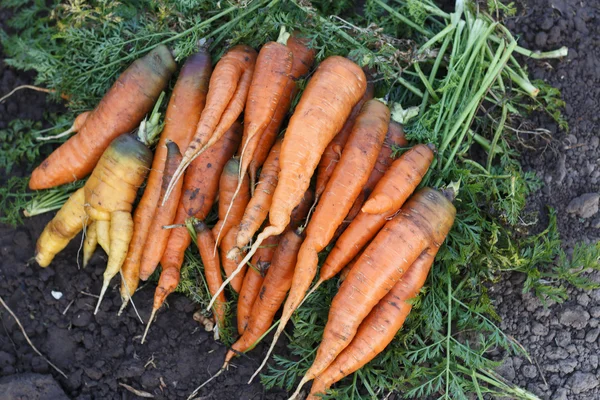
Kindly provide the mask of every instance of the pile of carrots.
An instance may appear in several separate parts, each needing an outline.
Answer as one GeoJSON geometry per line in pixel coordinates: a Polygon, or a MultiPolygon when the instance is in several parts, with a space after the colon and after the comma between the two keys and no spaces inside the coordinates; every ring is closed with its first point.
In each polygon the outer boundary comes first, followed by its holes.
{"type": "Polygon", "coordinates": [[[419,143],[394,160],[394,147],[408,147],[401,125],[391,120],[386,102],[375,98],[370,73],[345,57],[330,56],[313,69],[315,53],[301,36],[284,34],[277,41],[264,44],[258,53],[247,45],[232,46],[213,67],[209,53],[203,48],[185,61],[169,100],[162,131],[157,107],[176,65],[168,49],[162,45],[134,63],[121,75],[96,108],[77,118],[72,129],[78,132],[46,159],[31,175],[30,189],[47,188],[90,176],[84,187],[75,193],[47,226],[37,242],[36,259],[43,268],[83,229],[85,266],[99,243],[109,256],[96,312],[113,276],[121,274],[122,311],[130,301],[141,280],[148,280],[159,264],[162,268],[147,329],[167,297],[178,285],[185,252],[195,236],[211,297],[209,309],[214,315],[216,337],[225,324],[226,286],[238,293],[237,326],[240,337],[227,354],[222,372],[237,354],[251,350],[269,330],[281,305],[283,311],[269,354],[298,306],[322,283],[341,272],[345,277],[333,300],[322,341],[313,364],[297,388],[314,379],[310,398],[324,392],[334,383],[368,363],[388,345],[402,325],[426,279],[437,252],[454,222],[453,190],[417,189],[433,160],[435,148],[419,143]],[[313,72],[284,130],[283,123],[298,92],[297,81],[313,72]],[[205,220],[217,202],[218,222],[210,228],[205,220]],[[146,186],[136,210],[132,213],[138,189],[146,180],[146,186]],[[331,250],[319,271],[319,254],[329,246],[331,250]],[[154,155],[150,148],[160,132],[154,155]]]}

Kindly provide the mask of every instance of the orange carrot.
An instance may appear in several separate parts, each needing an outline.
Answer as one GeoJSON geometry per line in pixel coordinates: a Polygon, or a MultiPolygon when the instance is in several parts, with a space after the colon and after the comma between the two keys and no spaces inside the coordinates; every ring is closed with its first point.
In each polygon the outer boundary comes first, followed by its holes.
{"type": "Polygon", "coordinates": [[[115,138],[136,128],[144,117],[152,108],[176,67],[174,60],[166,46],[160,45],[142,58],[135,61],[126,71],[122,73],[94,110],[87,117],[84,125],[79,132],[59,147],[33,171],[29,184],[30,188],[35,190],[48,188],[75,181],[91,173],[101,156],[115,138]]]}
{"type": "MultiPolygon", "coordinates": [[[[314,362],[301,381],[292,398],[296,396],[303,384],[321,374],[335,359],[354,337],[360,324],[369,313],[402,277],[405,272],[417,259],[421,254],[429,249],[441,246],[454,221],[456,211],[450,200],[443,194],[428,187],[416,192],[404,206],[401,213],[388,222],[363,253],[333,299],[323,337],[314,362]]],[[[448,197],[453,198],[453,193],[447,192],[448,197]]]]}
{"type": "MultiPolygon", "coordinates": [[[[170,232],[162,227],[172,223],[176,213],[181,191],[180,186],[175,194],[165,203],[160,201],[153,218],[153,222],[149,232],[147,244],[144,249],[140,266],[140,276],[144,281],[154,272],[163,254],[168,242],[170,232]]],[[[163,196],[169,181],[174,171],[181,160],[182,156],[176,143],[168,140],[166,144],[168,151],[163,174],[163,182],[161,188],[161,197],[163,196]]],[[[181,180],[178,185],[182,184],[181,180]]]]}
{"type": "Polygon", "coordinates": [[[292,210],[299,204],[310,183],[311,178],[326,146],[340,129],[350,113],[352,108],[361,99],[366,87],[366,81],[363,70],[347,58],[332,56],[323,61],[308,84],[293,115],[290,120],[281,149],[279,181],[275,191],[269,213],[269,224],[258,237],[251,249],[232,274],[224,283],[221,289],[243,269],[246,263],[254,254],[263,241],[267,238],[281,233],[289,223],[292,210]]]}
{"type": "Polygon", "coordinates": [[[241,290],[239,295],[237,311],[238,331],[241,336],[247,326],[253,304],[259,292],[266,273],[270,265],[279,241],[280,235],[271,237],[264,242],[263,247],[258,250],[252,259],[251,264],[251,268],[247,270],[241,290]]]}
{"type": "MultiPolygon", "coordinates": [[[[140,264],[148,233],[152,226],[158,226],[154,218],[155,211],[158,205],[163,177],[163,171],[167,155],[166,141],[170,140],[176,143],[181,151],[186,148],[194,132],[205,102],[210,74],[212,70],[210,56],[207,51],[202,50],[188,58],[182,68],[172,93],[166,113],[165,118],[166,123],[157,146],[144,193],[134,213],[134,233],[129,248],[126,260],[122,268],[122,283],[120,292],[124,308],[132,295],[138,287],[140,276],[140,264]]],[[[149,276],[144,276],[142,280],[146,280],[149,276]]],[[[163,224],[168,225],[171,221],[163,224]]]]}
{"type": "Polygon", "coordinates": [[[256,54],[255,50],[245,45],[237,45],[230,49],[218,62],[211,77],[205,107],[202,113],[193,139],[185,152],[181,163],[176,171],[166,192],[166,198],[169,197],[175,184],[181,177],[184,171],[195,158],[219,140],[238,118],[244,108],[254,69],[256,54]]]}
{"type": "Polygon", "coordinates": [[[219,188],[219,197],[218,210],[219,220],[213,228],[213,236],[215,237],[217,245],[220,245],[220,240],[219,233],[222,232],[225,234],[234,226],[240,222],[250,199],[249,186],[249,180],[247,175],[244,175],[240,185],[238,185],[238,175],[240,160],[234,157],[227,162],[220,179],[219,188]],[[237,196],[234,195],[238,187],[241,189],[237,196]],[[229,210],[229,218],[225,220],[229,210]]]}
{"type": "Polygon", "coordinates": [[[360,251],[379,231],[390,217],[394,215],[419,184],[426,173],[433,159],[433,151],[426,145],[417,145],[392,163],[391,167],[379,181],[369,199],[385,195],[385,197],[394,200],[388,212],[380,214],[371,214],[360,212],[350,225],[339,238],[322,266],[319,279],[315,287],[319,285],[324,281],[333,277],[353,258],[357,255],[360,251]]]}
{"type": "Polygon", "coordinates": [[[363,96],[360,100],[354,107],[342,128],[328,145],[325,150],[319,163],[317,170],[316,188],[315,193],[317,202],[323,192],[342,154],[342,151],[346,143],[354,125],[358,115],[366,101],[371,100],[374,96],[374,85],[369,75],[365,72],[367,80],[367,87],[363,96]]]}
{"type": "Polygon", "coordinates": [[[241,249],[247,245],[267,217],[274,191],[277,185],[279,170],[279,156],[282,143],[280,139],[272,148],[267,159],[262,168],[259,181],[253,196],[249,202],[240,223],[240,228],[236,240],[236,246],[238,250],[241,249]]]}
{"type": "MultiPolygon", "coordinates": [[[[239,230],[239,226],[235,225],[225,235],[221,242],[220,248],[221,254],[221,262],[224,270],[227,277],[230,278],[238,265],[246,253],[243,251],[236,254],[235,258],[231,259],[228,257],[228,253],[235,248],[235,239],[239,230]]],[[[243,282],[247,265],[244,265],[241,271],[227,283],[230,283],[232,288],[235,292],[239,293],[243,282]]],[[[215,232],[213,227],[213,233],[215,232]]]]}
{"type": "Polygon", "coordinates": [[[213,146],[194,160],[190,166],[186,171],[184,178],[182,201],[188,215],[204,220],[208,214],[218,194],[219,181],[224,168],[235,152],[239,145],[241,139],[242,129],[242,125],[236,121],[220,140],[213,146]]]}
{"type": "Polygon", "coordinates": [[[324,394],[331,385],[361,368],[382,352],[393,339],[402,326],[412,307],[411,301],[419,294],[420,290],[424,284],[438,249],[437,247],[433,247],[421,255],[408,269],[399,282],[395,284],[388,294],[374,307],[360,325],[353,340],[322,373],[315,378],[308,400],[319,400],[317,393],[324,394]]]}
{"type": "Polygon", "coordinates": [[[293,314],[304,298],[317,271],[318,263],[318,253],[326,247],[349,210],[368,178],[374,166],[386,135],[390,117],[390,112],[387,106],[378,100],[370,100],[365,103],[358,116],[340,159],[309,222],[306,232],[306,238],[300,250],[290,293],[286,301],[281,319],[273,340],[272,349],[293,314]]]}

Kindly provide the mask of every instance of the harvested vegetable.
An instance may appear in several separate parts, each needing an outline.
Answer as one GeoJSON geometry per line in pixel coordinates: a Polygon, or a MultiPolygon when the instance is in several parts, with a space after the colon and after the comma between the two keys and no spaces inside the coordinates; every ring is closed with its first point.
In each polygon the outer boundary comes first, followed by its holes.
{"type": "MultiPolygon", "coordinates": [[[[221,242],[220,246],[221,262],[225,273],[227,277],[227,281],[235,292],[239,293],[243,283],[245,273],[247,269],[247,265],[244,265],[239,273],[234,276],[232,276],[246,252],[244,251],[237,252],[233,259],[227,256],[236,248],[235,241],[240,227],[236,225],[229,230],[221,242]]],[[[213,227],[213,236],[215,231],[213,227]]]]}

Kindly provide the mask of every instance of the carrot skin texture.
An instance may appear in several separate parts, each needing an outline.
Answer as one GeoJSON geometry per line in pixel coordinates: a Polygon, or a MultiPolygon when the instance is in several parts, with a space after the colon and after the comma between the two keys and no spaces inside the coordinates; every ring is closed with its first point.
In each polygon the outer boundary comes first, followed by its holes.
{"type": "Polygon", "coordinates": [[[410,300],[416,298],[424,284],[437,253],[438,248],[430,248],[428,252],[423,253],[408,269],[402,277],[379,303],[375,306],[361,324],[352,342],[338,355],[333,363],[314,380],[308,400],[318,400],[317,393],[324,394],[331,385],[361,368],[373,359],[387,347],[401,328],[412,307],[410,300]]]}
{"type": "Polygon", "coordinates": [[[313,379],[325,370],[354,337],[360,324],[380,300],[387,294],[422,253],[430,248],[440,248],[454,221],[456,211],[452,203],[439,192],[429,188],[424,188],[415,194],[405,205],[398,215],[388,222],[367,248],[357,262],[333,299],[323,337],[313,364],[304,377],[303,382],[313,379]]]}
{"type": "Polygon", "coordinates": [[[161,44],[145,56],[135,61],[126,71],[122,73],[94,110],[87,117],[85,124],[80,130],[57,149],[33,171],[29,184],[30,189],[34,190],[48,188],[75,181],[89,175],[104,152],[115,138],[136,128],[144,117],[152,108],[161,92],[166,86],[171,75],[176,70],[176,65],[167,47],[161,44]]]}
{"type": "MultiPolygon", "coordinates": [[[[235,253],[235,258],[231,259],[228,257],[228,253],[232,250],[236,248],[235,241],[239,229],[238,225],[234,226],[226,233],[221,242],[220,248],[221,254],[221,262],[224,270],[227,277],[231,277],[233,272],[239,264],[246,253],[245,251],[237,252],[235,253]]],[[[231,280],[230,285],[235,292],[240,293],[241,288],[244,280],[244,276],[247,269],[247,265],[244,265],[239,273],[231,280]]],[[[213,237],[215,231],[213,227],[213,237]]]]}
{"type": "Polygon", "coordinates": [[[261,136],[254,152],[248,169],[250,178],[251,190],[254,191],[254,186],[258,169],[264,164],[274,143],[285,116],[288,112],[292,101],[295,97],[298,91],[296,81],[308,73],[314,61],[315,51],[306,47],[306,41],[293,33],[287,41],[287,47],[292,53],[292,62],[290,74],[290,78],[287,82],[271,120],[261,136]]]}
{"type": "MultiPolygon", "coordinates": [[[[205,276],[210,293],[214,295],[223,282],[222,280],[219,256],[214,252],[215,242],[211,231],[202,220],[193,225],[197,236],[197,243],[202,261],[205,268],[205,276]]],[[[225,321],[225,309],[226,301],[225,294],[221,291],[215,303],[213,310],[218,327],[223,328],[225,321]]]]}
{"type": "Polygon", "coordinates": [[[433,153],[430,148],[425,145],[417,145],[392,163],[390,167],[374,188],[370,198],[386,193],[393,199],[394,203],[389,212],[381,214],[371,214],[360,212],[340,237],[321,268],[319,281],[324,281],[333,277],[349,262],[355,257],[386,223],[388,219],[396,213],[419,184],[426,173],[433,159],[433,153]]]}
{"type": "Polygon", "coordinates": [[[254,193],[247,206],[241,221],[239,232],[236,238],[236,246],[241,249],[249,243],[252,237],[258,230],[267,217],[275,189],[277,185],[280,168],[279,163],[279,157],[282,141],[277,141],[269,153],[269,155],[262,168],[259,181],[254,193]]]}
{"type": "MultiPolygon", "coordinates": [[[[121,286],[121,294],[122,300],[125,304],[138,287],[140,276],[140,264],[150,230],[156,231],[158,224],[154,217],[160,198],[167,153],[166,141],[170,140],[176,143],[181,151],[186,149],[194,133],[199,119],[199,115],[204,106],[208,89],[208,83],[212,69],[210,54],[206,51],[199,51],[187,59],[181,70],[174,88],[166,111],[164,128],[156,148],[152,165],[144,192],[134,213],[134,234],[129,247],[127,258],[122,268],[124,282],[121,286]]],[[[159,225],[169,225],[172,221],[159,225]]],[[[143,276],[143,280],[147,280],[148,276],[143,276]]]]}
{"type": "Polygon", "coordinates": [[[348,118],[341,129],[327,146],[322,156],[317,169],[317,174],[315,195],[318,199],[323,192],[342,154],[342,152],[358,116],[365,102],[372,99],[374,95],[374,85],[368,74],[365,74],[367,79],[367,86],[363,96],[353,108],[348,118]]]}
{"type": "Polygon", "coordinates": [[[195,216],[199,219],[204,220],[208,214],[213,204],[217,197],[219,186],[219,181],[224,168],[239,146],[242,134],[242,125],[236,121],[218,142],[194,160],[190,166],[186,171],[184,178],[182,201],[188,216],[195,216]]]}
{"type": "Polygon", "coordinates": [[[238,175],[240,160],[234,157],[226,163],[219,184],[219,199],[218,210],[219,220],[213,228],[213,234],[219,246],[222,239],[232,227],[239,224],[250,199],[249,184],[249,178],[245,173],[242,179],[239,194],[234,197],[235,192],[238,185],[238,175]],[[230,206],[231,203],[231,209],[226,221],[225,217],[230,206]],[[220,232],[221,234],[220,238],[216,238],[220,232]]]}

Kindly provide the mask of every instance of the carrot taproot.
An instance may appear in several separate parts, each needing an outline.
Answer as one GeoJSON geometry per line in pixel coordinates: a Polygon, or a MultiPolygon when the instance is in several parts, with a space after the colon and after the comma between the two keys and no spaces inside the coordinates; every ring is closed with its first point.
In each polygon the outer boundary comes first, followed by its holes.
{"type": "MultiPolygon", "coordinates": [[[[271,150],[267,159],[265,162],[261,171],[259,181],[252,197],[247,206],[239,226],[239,231],[236,240],[236,251],[245,247],[250,241],[265,220],[268,214],[274,192],[277,185],[279,170],[279,157],[282,141],[278,140],[271,150]]],[[[236,255],[230,255],[231,258],[236,255]]]]}
{"type": "MultiPolygon", "coordinates": [[[[219,184],[218,221],[213,228],[213,234],[218,247],[222,239],[219,235],[222,231],[225,236],[229,230],[240,222],[250,199],[249,186],[249,179],[247,175],[243,175],[239,186],[238,184],[240,176],[238,175],[240,162],[240,158],[234,157],[227,162],[222,173],[219,184]],[[241,189],[236,197],[236,191],[238,187],[241,189]],[[227,214],[229,210],[229,217],[226,221],[227,214]]],[[[229,248],[235,247],[235,237],[233,237],[234,245],[229,248]]]]}
{"type": "MultiPolygon", "coordinates": [[[[163,226],[171,224],[175,216],[181,192],[181,187],[173,194],[166,203],[160,201],[155,211],[152,223],[148,233],[148,237],[151,241],[152,245],[146,245],[142,254],[140,266],[140,278],[146,280],[155,270],[166,248],[169,237],[169,230],[163,229],[163,226]]],[[[182,156],[176,143],[167,139],[166,144],[168,151],[163,174],[163,181],[161,187],[161,195],[164,195],[172,174],[181,160],[182,156]]],[[[182,185],[184,181],[179,181],[178,185],[182,185]]]]}
{"type": "Polygon", "coordinates": [[[39,136],[35,139],[39,141],[44,141],[58,139],[80,131],[84,125],[87,120],[88,116],[91,115],[92,111],[86,111],[79,114],[75,119],[73,123],[70,128],[58,134],[49,136],[39,136]]]}
{"type": "Polygon", "coordinates": [[[182,202],[188,215],[203,220],[207,217],[208,213],[217,197],[220,178],[225,166],[234,154],[240,143],[242,132],[242,124],[236,121],[217,143],[201,155],[195,159],[185,173],[182,195],[182,202]]]}
{"type": "Polygon", "coordinates": [[[386,224],[357,261],[332,301],[322,340],[313,363],[301,381],[296,391],[291,398],[295,398],[304,384],[322,373],[347,346],[354,337],[360,324],[381,299],[386,295],[423,252],[441,246],[454,221],[456,210],[447,196],[453,199],[452,191],[443,193],[427,187],[416,192],[403,207],[400,213],[386,224]]]}
{"type": "Polygon", "coordinates": [[[135,61],[127,70],[122,73],[94,110],[88,115],[84,125],[77,134],[70,138],[41,163],[33,172],[28,186],[33,190],[48,188],[75,181],[84,177],[91,172],[106,149],[117,137],[134,129],[152,108],[176,67],[175,63],[168,48],[163,45],[159,45],[142,58],[135,61]]]}
{"type": "Polygon", "coordinates": [[[361,68],[350,60],[337,56],[332,56],[322,62],[308,84],[290,120],[280,152],[280,172],[269,213],[269,224],[258,236],[251,249],[235,270],[222,285],[221,290],[242,270],[264,240],[269,237],[281,233],[289,223],[292,210],[299,204],[310,183],[311,178],[326,146],[340,129],[354,106],[361,99],[366,87],[366,78],[361,68]]]}
{"type": "Polygon", "coordinates": [[[275,251],[278,246],[280,235],[271,237],[264,242],[262,247],[258,250],[252,259],[250,267],[246,272],[242,286],[239,295],[237,310],[238,332],[241,336],[246,328],[253,305],[262,285],[266,273],[270,265],[275,251]]]}
{"type": "Polygon", "coordinates": [[[97,247],[98,243],[98,237],[96,227],[96,222],[94,221],[86,227],[85,232],[85,237],[83,247],[83,268],[87,265],[97,247]]]}
{"type": "MultiPolygon", "coordinates": [[[[318,263],[318,253],[326,247],[332,238],[337,228],[341,224],[369,176],[374,166],[386,135],[390,117],[390,109],[379,100],[370,100],[365,103],[358,116],[340,159],[327,185],[306,229],[306,238],[300,249],[291,289],[285,304],[282,316],[270,349],[274,346],[294,312],[303,300],[317,271],[318,263]]],[[[271,355],[268,351],[266,358],[271,355]]]]}
{"type": "Polygon", "coordinates": [[[308,400],[317,400],[321,398],[317,394],[324,394],[331,385],[359,369],[372,360],[388,346],[402,326],[412,307],[411,301],[418,295],[425,282],[436,255],[438,248],[433,246],[429,251],[425,252],[411,265],[403,276],[372,310],[360,325],[356,334],[351,342],[322,373],[317,376],[314,380],[308,400]]]}
{"type": "Polygon", "coordinates": [[[392,163],[388,170],[376,185],[369,199],[385,195],[385,197],[394,200],[388,212],[380,214],[371,214],[360,212],[340,237],[326,259],[320,271],[320,276],[315,286],[317,286],[336,275],[346,264],[352,260],[379,231],[385,224],[388,219],[394,215],[419,184],[426,173],[433,159],[433,151],[429,146],[420,144],[414,147],[392,163]]]}
{"type": "Polygon", "coordinates": [[[342,154],[343,149],[349,137],[358,115],[366,101],[371,100],[374,96],[374,85],[368,73],[364,72],[368,83],[364,95],[353,108],[348,118],[341,129],[327,146],[322,156],[317,168],[317,172],[315,196],[318,201],[326,186],[342,154]]]}
{"type": "MultiPolygon", "coordinates": [[[[269,42],[262,47],[257,58],[244,113],[244,134],[242,140],[237,185],[233,195],[234,200],[242,188],[243,181],[241,178],[246,176],[249,165],[260,138],[271,121],[290,78],[292,63],[292,53],[285,45],[277,42],[269,42]]],[[[216,235],[217,244],[223,232],[223,228],[227,226],[227,222],[234,202],[231,202],[216,235]]]]}
{"type": "Polygon", "coordinates": [[[274,145],[276,138],[285,116],[288,112],[291,104],[296,95],[298,90],[296,81],[308,73],[313,64],[315,56],[315,51],[307,46],[307,40],[303,38],[296,33],[292,33],[286,43],[293,56],[291,70],[289,75],[291,79],[288,80],[283,93],[278,103],[275,111],[269,124],[265,129],[253,154],[252,159],[248,168],[252,195],[254,195],[254,191],[258,169],[265,163],[270,152],[269,151],[274,145]]]}
{"type": "Polygon", "coordinates": [[[205,107],[201,114],[194,136],[185,152],[181,163],[175,172],[167,189],[165,198],[169,197],[176,182],[182,177],[183,173],[194,159],[219,140],[238,118],[244,108],[252,77],[257,54],[255,50],[246,45],[236,45],[224,54],[215,66],[209,84],[205,107]]]}
{"type": "MultiPolygon", "coordinates": [[[[203,49],[188,58],[181,69],[168,105],[165,116],[165,126],[161,134],[155,153],[151,169],[148,176],[146,187],[133,216],[134,224],[134,232],[128,251],[127,257],[122,267],[122,282],[120,291],[123,304],[126,305],[139,284],[142,257],[144,250],[155,246],[145,246],[148,236],[153,237],[153,242],[158,237],[169,234],[169,232],[156,232],[156,227],[162,228],[162,225],[169,225],[172,221],[159,221],[154,217],[159,201],[167,152],[166,140],[170,140],[176,143],[181,151],[187,147],[194,132],[199,119],[199,115],[204,107],[210,75],[212,71],[211,58],[207,50],[203,49]]],[[[150,276],[142,275],[142,279],[146,280],[150,276]]]]}

